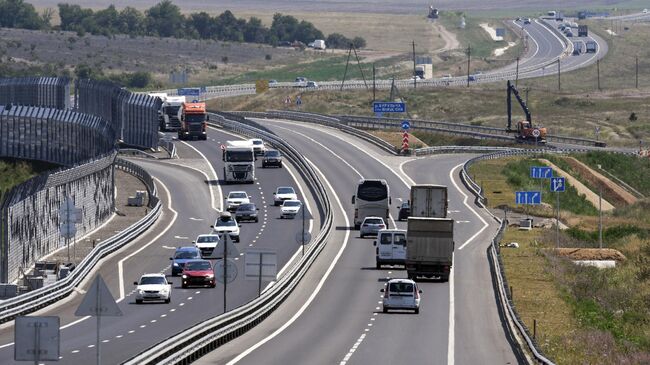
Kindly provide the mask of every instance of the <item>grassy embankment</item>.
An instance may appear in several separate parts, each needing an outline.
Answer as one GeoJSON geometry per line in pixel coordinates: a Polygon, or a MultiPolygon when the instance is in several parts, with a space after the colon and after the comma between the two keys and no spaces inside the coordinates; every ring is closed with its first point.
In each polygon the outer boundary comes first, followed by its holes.
{"type": "Polygon", "coordinates": [[[39,174],[56,167],[53,165],[39,162],[25,161],[13,159],[0,159],[0,202],[2,200],[3,195],[13,187],[39,174]]]}
{"type": "MultiPolygon", "coordinates": [[[[573,265],[567,260],[554,255],[555,239],[554,230],[535,229],[525,233],[512,228],[507,229],[503,242],[520,242],[520,249],[501,248],[509,285],[513,288],[514,301],[518,312],[532,332],[534,319],[537,323],[537,339],[544,352],[559,364],[574,364],[578,363],[601,364],[623,363],[640,364],[650,362],[650,268],[650,242],[648,235],[650,217],[647,199],[627,207],[617,209],[610,215],[605,215],[603,238],[606,247],[618,249],[628,258],[613,269],[601,270],[573,265]]],[[[539,184],[527,178],[522,166],[539,165],[534,159],[484,161],[472,167],[470,173],[484,187],[489,206],[513,205],[514,191],[539,184]]],[[[595,207],[587,207],[570,189],[561,197],[562,216],[579,218],[580,224],[562,233],[560,241],[563,247],[598,247],[597,219],[592,214],[595,207]]],[[[644,194],[650,193],[647,178],[650,174],[650,164],[645,160],[625,156],[593,153],[574,156],[590,165],[598,164],[644,194]]],[[[531,212],[542,214],[549,208],[533,208],[531,212]]],[[[543,202],[553,205],[554,199],[543,202]]]]}

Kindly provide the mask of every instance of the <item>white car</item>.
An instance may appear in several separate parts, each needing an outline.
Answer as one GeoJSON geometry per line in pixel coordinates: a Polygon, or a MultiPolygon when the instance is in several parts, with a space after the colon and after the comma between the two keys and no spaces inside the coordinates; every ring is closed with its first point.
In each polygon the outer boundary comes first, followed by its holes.
{"type": "Polygon", "coordinates": [[[246,204],[250,203],[250,199],[245,191],[231,191],[228,195],[226,199],[226,209],[229,211],[234,211],[242,204],[246,204]]]}
{"type": "Polygon", "coordinates": [[[142,275],[139,281],[134,283],[136,286],[136,298],[135,300],[137,304],[141,304],[145,301],[163,301],[166,303],[170,303],[171,299],[171,283],[168,282],[164,274],[157,274],[146,274],[142,275]]]}
{"type": "Polygon", "coordinates": [[[301,209],[302,205],[301,201],[297,200],[284,200],[282,205],[281,206],[281,217],[279,218],[295,218],[295,217],[301,209]]]}
{"type": "Polygon", "coordinates": [[[262,139],[252,138],[254,139],[249,139],[250,142],[252,142],[255,155],[264,155],[265,150],[266,150],[264,142],[262,139]]]}
{"type": "Polygon", "coordinates": [[[408,279],[391,279],[386,283],[386,287],[380,290],[384,294],[383,301],[383,312],[386,313],[391,309],[398,309],[413,310],[417,314],[419,313],[420,299],[420,294],[423,292],[417,288],[417,284],[412,280],[408,279]]]}
{"type": "Polygon", "coordinates": [[[211,255],[213,251],[218,245],[221,240],[219,234],[202,234],[198,236],[194,242],[193,242],[197,248],[201,251],[201,256],[205,258],[211,255]]]}
{"type": "Polygon", "coordinates": [[[231,214],[227,212],[223,212],[220,216],[211,227],[216,234],[223,235],[228,233],[229,237],[235,242],[240,242],[240,226],[235,219],[231,214]]]}
{"type": "Polygon", "coordinates": [[[274,205],[276,206],[280,205],[286,200],[298,200],[297,195],[294,190],[293,187],[278,187],[274,193],[273,192],[274,198],[274,205]]]}

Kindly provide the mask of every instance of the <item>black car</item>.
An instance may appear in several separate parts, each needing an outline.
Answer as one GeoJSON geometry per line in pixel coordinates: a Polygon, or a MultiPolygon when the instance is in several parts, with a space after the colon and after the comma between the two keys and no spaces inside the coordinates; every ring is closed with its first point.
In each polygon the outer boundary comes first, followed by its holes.
{"type": "Polygon", "coordinates": [[[257,208],[255,204],[251,203],[246,204],[241,204],[235,212],[236,219],[240,222],[243,221],[251,221],[258,222],[258,214],[259,208],[257,208]]]}
{"type": "Polygon", "coordinates": [[[276,150],[270,149],[269,149],[264,152],[262,163],[262,167],[264,168],[268,166],[276,166],[281,168],[282,166],[282,156],[280,152],[276,150]]]}
{"type": "Polygon", "coordinates": [[[398,216],[398,221],[406,220],[410,214],[410,203],[408,202],[404,202],[397,208],[399,209],[398,216]]]}

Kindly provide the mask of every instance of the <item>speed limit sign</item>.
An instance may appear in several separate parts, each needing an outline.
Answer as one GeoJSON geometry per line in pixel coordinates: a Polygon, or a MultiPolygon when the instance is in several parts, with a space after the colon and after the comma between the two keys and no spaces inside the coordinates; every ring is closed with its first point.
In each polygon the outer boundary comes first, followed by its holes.
{"type": "Polygon", "coordinates": [[[540,136],[540,132],[539,129],[535,129],[532,131],[532,135],[535,137],[539,137],[540,136]]]}

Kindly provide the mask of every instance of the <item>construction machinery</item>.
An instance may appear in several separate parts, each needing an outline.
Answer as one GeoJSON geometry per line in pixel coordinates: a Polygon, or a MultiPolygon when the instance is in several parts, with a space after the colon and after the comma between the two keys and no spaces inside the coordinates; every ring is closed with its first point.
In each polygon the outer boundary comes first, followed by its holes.
{"type": "Polygon", "coordinates": [[[437,8],[435,8],[431,5],[429,8],[429,11],[428,18],[432,19],[436,19],[439,18],[439,12],[437,8]]]}
{"type": "Polygon", "coordinates": [[[522,143],[526,142],[531,143],[537,143],[542,144],[546,143],[547,129],[540,126],[533,126],[530,111],[526,104],[520,96],[518,91],[514,85],[508,79],[507,84],[507,104],[508,122],[506,132],[515,134],[516,141],[522,143]],[[516,129],[512,129],[512,103],[511,99],[513,94],[525,113],[526,119],[517,122],[516,129]]]}

